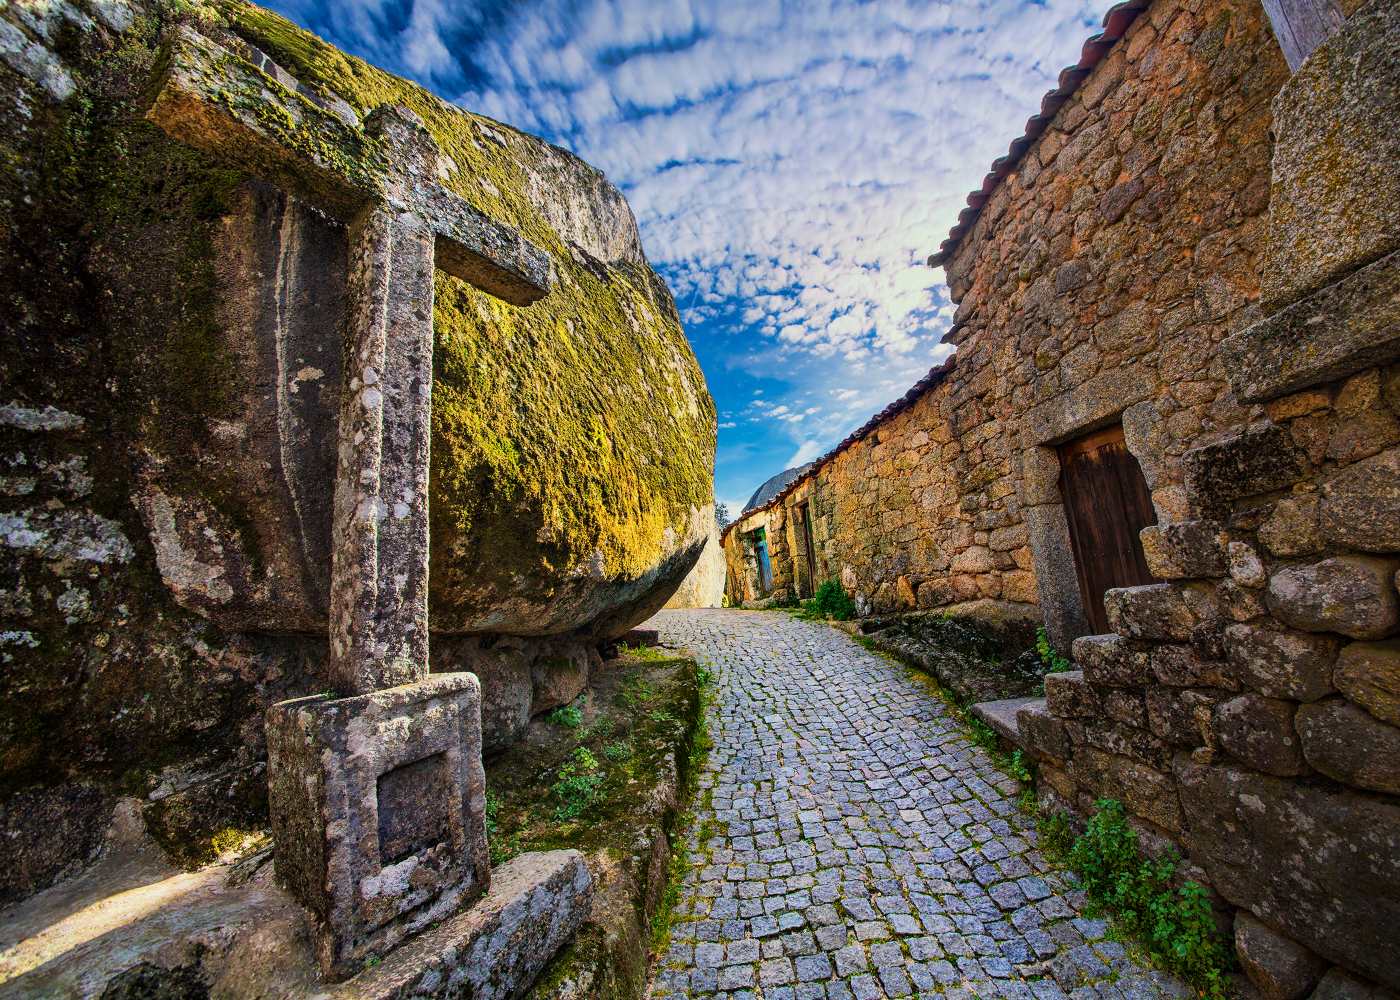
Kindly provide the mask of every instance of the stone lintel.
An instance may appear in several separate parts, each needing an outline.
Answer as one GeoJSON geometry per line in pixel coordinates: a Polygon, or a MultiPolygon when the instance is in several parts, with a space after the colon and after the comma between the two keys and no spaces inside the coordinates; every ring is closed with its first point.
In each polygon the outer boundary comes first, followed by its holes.
{"type": "Polygon", "coordinates": [[[462,996],[478,1000],[511,1000],[524,994],[553,956],[577,933],[591,912],[593,883],[581,855],[573,849],[523,854],[493,870],[490,891],[467,910],[448,919],[396,950],[379,964],[365,970],[327,995],[336,1000],[389,1000],[425,996],[462,996]]]}
{"type": "Polygon", "coordinates": [[[1227,338],[1220,346],[1232,388],[1242,403],[1263,402],[1344,377],[1400,357],[1400,251],[1396,251],[1227,338]]]}
{"type": "Polygon", "coordinates": [[[497,222],[475,208],[459,195],[437,185],[430,193],[426,206],[428,221],[436,237],[436,263],[438,268],[512,304],[528,306],[548,294],[553,282],[553,272],[549,256],[512,229],[497,222]]]}
{"type": "Polygon", "coordinates": [[[281,187],[347,223],[379,188],[391,169],[375,143],[324,108],[289,89],[242,58],[185,24],[173,30],[157,95],[146,117],[178,140],[281,187]]]}
{"type": "Polygon", "coordinates": [[[1035,406],[1028,411],[1025,418],[1029,442],[1039,445],[1054,445],[1113,423],[1125,408],[1146,398],[1149,392],[1150,381],[1138,370],[1128,367],[1100,373],[1089,380],[1035,406]]]}
{"type": "Polygon", "coordinates": [[[157,95],[146,116],[174,138],[283,188],[346,223],[353,222],[366,203],[408,194],[410,210],[424,217],[437,239],[439,268],[513,304],[528,305],[547,294],[553,282],[549,256],[512,229],[491,219],[436,181],[435,171],[418,176],[414,185],[402,185],[402,177],[414,164],[403,162],[394,144],[346,122],[328,102],[313,100],[282,70],[270,75],[265,69],[276,66],[262,57],[263,68],[185,25],[174,30],[157,95]]]}
{"type": "Polygon", "coordinates": [[[326,977],[339,980],[358,970],[367,958],[384,954],[408,936],[457,912],[485,890],[490,878],[484,815],[485,782],[480,749],[480,686],[475,674],[445,673],[414,683],[341,700],[322,695],[278,703],[268,710],[269,802],[276,845],[275,862],[278,875],[318,919],[318,961],[326,977]]]}

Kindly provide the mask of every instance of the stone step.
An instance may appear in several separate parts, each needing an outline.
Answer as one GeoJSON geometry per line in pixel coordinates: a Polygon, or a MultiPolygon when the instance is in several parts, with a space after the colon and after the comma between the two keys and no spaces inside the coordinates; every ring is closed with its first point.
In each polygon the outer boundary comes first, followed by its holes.
{"type": "Polygon", "coordinates": [[[971,706],[970,711],[972,715],[988,725],[1001,736],[1017,747],[1024,748],[1024,742],[1020,734],[1017,714],[1021,708],[1043,702],[1043,698],[1027,696],[978,703],[971,706]]]}
{"type": "Polygon", "coordinates": [[[375,965],[322,994],[325,1000],[396,1000],[407,997],[466,997],[499,1000],[521,996],[557,951],[568,942],[591,913],[592,881],[581,855],[573,849],[524,854],[492,870],[489,892],[466,910],[401,945],[375,965]]]}

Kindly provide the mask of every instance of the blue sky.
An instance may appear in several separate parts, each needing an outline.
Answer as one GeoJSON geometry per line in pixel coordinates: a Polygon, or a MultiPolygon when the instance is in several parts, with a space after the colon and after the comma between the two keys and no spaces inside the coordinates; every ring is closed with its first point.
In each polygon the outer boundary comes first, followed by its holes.
{"type": "Polygon", "coordinates": [[[941,273],[924,264],[995,157],[1004,153],[1057,75],[1097,28],[1107,3],[1081,0],[910,2],[903,0],[622,0],[518,0],[485,4],[465,0],[270,0],[270,6],[350,52],[420,83],[448,99],[558,143],[604,170],[633,206],[649,259],[670,285],[720,413],[715,493],[736,513],[757,485],[772,474],[822,454],[947,355],[938,344],[953,315],[941,273]]]}

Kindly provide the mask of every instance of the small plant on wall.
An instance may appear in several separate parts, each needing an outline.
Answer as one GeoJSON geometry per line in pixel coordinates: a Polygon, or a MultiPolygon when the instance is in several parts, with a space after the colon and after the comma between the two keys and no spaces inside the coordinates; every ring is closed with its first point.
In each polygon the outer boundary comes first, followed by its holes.
{"type": "Polygon", "coordinates": [[[1064,672],[1073,670],[1073,663],[1063,656],[1052,646],[1045,628],[1037,628],[1037,637],[1036,648],[1042,662],[1049,672],[1064,672]]]}
{"type": "Polygon", "coordinates": [[[1207,1000],[1224,1000],[1227,994],[1225,974],[1234,966],[1231,949],[1217,926],[1206,889],[1195,882],[1178,878],[1180,859],[1171,854],[1154,860],[1144,857],[1122,803],[1111,799],[1100,799],[1084,833],[1075,837],[1063,815],[1042,816],[1037,826],[1043,848],[1076,871],[1093,906],[1113,918],[1119,928],[1142,943],[1162,965],[1188,979],[1207,1000]]]}

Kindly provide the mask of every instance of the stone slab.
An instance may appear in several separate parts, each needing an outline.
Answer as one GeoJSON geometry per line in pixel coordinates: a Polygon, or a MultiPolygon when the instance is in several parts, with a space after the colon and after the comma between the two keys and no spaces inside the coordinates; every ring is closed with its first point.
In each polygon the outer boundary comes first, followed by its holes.
{"type": "Polygon", "coordinates": [[[634,647],[653,647],[660,644],[659,630],[647,628],[633,628],[624,634],[618,639],[618,643],[634,647]]]}
{"type": "Polygon", "coordinates": [[[987,724],[1001,736],[1019,748],[1025,748],[1020,735],[1017,715],[1020,709],[1045,700],[1039,697],[1018,697],[978,703],[971,706],[970,711],[972,715],[987,724]]]}
{"type": "Polygon", "coordinates": [[[524,995],[549,960],[579,930],[591,911],[593,883],[581,854],[573,849],[524,854],[494,869],[489,892],[471,907],[399,947],[383,960],[327,994],[336,1000],[401,1000],[412,997],[450,997],[474,1000],[513,1000],[524,995]]]}
{"type": "Polygon", "coordinates": [[[1262,402],[1342,378],[1400,356],[1400,252],[1392,253],[1223,340],[1221,351],[1232,388],[1242,403],[1262,402]]]}
{"type": "Polygon", "coordinates": [[[1394,930],[1400,923],[1400,805],[1382,796],[1311,786],[1238,768],[1197,764],[1183,753],[1176,758],[1176,775],[1187,822],[1186,844],[1193,860],[1204,868],[1213,887],[1232,904],[1246,908],[1294,940],[1334,962],[1345,965],[1394,988],[1400,985],[1400,951],[1394,947],[1394,930]]]}
{"type": "Polygon", "coordinates": [[[1274,97],[1272,127],[1274,134],[1269,224],[1261,273],[1261,302],[1267,310],[1306,294],[1361,264],[1400,247],[1400,172],[1394,168],[1400,157],[1400,131],[1394,128],[1397,99],[1400,95],[1400,64],[1394,39],[1400,36],[1400,5],[1382,2],[1367,4],[1310,55],[1274,97]]]}

